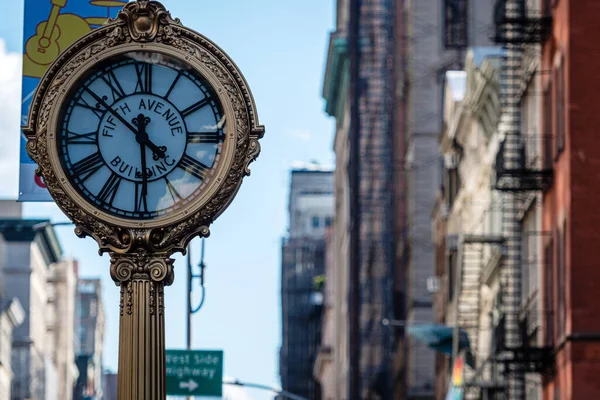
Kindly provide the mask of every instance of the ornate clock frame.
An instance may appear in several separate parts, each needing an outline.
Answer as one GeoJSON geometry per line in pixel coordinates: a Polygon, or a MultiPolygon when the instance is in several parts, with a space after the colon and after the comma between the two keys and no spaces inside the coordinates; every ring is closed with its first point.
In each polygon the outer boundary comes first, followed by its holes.
{"type": "Polygon", "coordinates": [[[164,287],[172,284],[174,278],[172,254],[176,252],[184,253],[189,242],[196,236],[209,237],[209,225],[226,209],[236,195],[244,177],[250,174],[249,165],[260,153],[259,139],[264,135],[264,127],[259,125],[254,100],[245,79],[233,61],[216,45],[205,37],[182,25],[179,19],[174,19],[160,2],[145,0],[138,0],[127,4],[115,19],[85,36],[64,51],[50,67],[40,82],[31,106],[28,123],[23,129],[28,141],[26,150],[39,167],[37,173],[42,176],[54,201],[75,225],[75,234],[80,237],[91,236],[98,242],[100,254],[108,252],[111,257],[110,275],[120,288],[120,319],[118,400],[161,400],[165,399],[164,287]],[[130,51],[158,52],[175,57],[204,75],[216,90],[223,105],[228,122],[227,140],[230,151],[222,168],[217,170],[215,182],[202,195],[183,210],[156,220],[135,220],[113,217],[94,207],[77,193],[61,168],[57,147],[58,115],[69,94],[71,85],[87,70],[108,57],[130,51]]]}

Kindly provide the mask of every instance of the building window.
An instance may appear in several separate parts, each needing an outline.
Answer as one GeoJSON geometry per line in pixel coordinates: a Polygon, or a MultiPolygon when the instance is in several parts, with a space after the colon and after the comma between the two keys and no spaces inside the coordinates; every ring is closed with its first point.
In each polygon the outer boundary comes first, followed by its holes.
{"type": "Polygon", "coordinates": [[[448,181],[449,199],[448,203],[451,208],[458,195],[458,193],[461,185],[459,172],[458,168],[454,168],[448,171],[448,175],[449,183],[448,181]]]}
{"type": "Polygon", "coordinates": [[[537,215],[535,205],[527,211],[523,222],[521,263],[522,269],[522,286],[523,302],[526,304],[534,300],[534,296],[537,296],[538,288],[538,269],[540,265],[539,258],[540,235],[537,231],[537,215]]]}
{"type": "Polygon", "coordinates": [[[319,228],[320,224],[320,218],[318,216],[314,216],[312,219],[312,227],[316,229],[317,228],[319,228]]]}
{"type": "Polygon", "coordinates": [[[443,22],[444,28],[444,45],[446,49],[457,48],[466,48],[468,45],[468,28],[467,24],[468,18],[468,0],[444,0],[444,18],[443,22]]]}
{"type": "Polygon", "coordinates": [[[325,220],[325,227],[330,227],[332,222],[332,218],[330,217],[326,217],[325,220]]]}
{"type": "Polygon", "coordinates": [[[544,91],[544,96],[543,119],[544,139],[542,143],[544,147],[543,149],[544,153],[543,166],[546,170],[547,169],[552,167],[552,142],[551,138],[552,132],[552,93],[553,87],[551,81],[549,81],[547,86],[544,91]]]}
{"type": "Polygon", "coordinates": [[[567,280],[566,271],[566,220],[562,227],[558,229],[557,240],[557,288],[557,337],[560,339],[565,335],[566,331],[566,278],[567,280]]]}
{"type": "Polygon", "coordinates": [[[545,259],[544,262],[544,300],[545,344],[551,347],[554,343],[554,267],[554,256],[553,241],[552,237],[549,237],[545,245],[544,254],[545,259]]]}
{"type": "Polygon", "coordinates": [[[448,257],[448,301],[452,300],[454,296],[454,292],[455,276],[456,271],[457,253],[456,251],[451,251],[448,257]]]}
{"type": "Polygon", "coordinates": [[[555,136],[555,145],[556,157],[564,150],[565,142],[566,109],[565,80],[564,61],[562,57],[561,58],[558,65],[554,68],[553,75],[554,84],[555,114],[554,122],[555,136]]]}
{"type": "Polygon", "coordinates": [[[461,185],[460,175],[459,171],[460,155],[455,152],[444,154],[445,176],[445,198],[449,208],[451,208],[458,195],[461,185]]]}

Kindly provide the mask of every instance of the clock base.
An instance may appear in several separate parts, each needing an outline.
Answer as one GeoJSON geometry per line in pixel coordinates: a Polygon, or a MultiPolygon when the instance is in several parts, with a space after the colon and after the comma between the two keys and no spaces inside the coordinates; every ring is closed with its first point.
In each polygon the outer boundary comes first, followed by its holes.
{"type": "Polygon", "coordinates": [[[165,400],[166,394],[164,301],[164,288],[173,282],[173,259],[140,251],[139,253],[111,256],[111,276],[120,287],[120,309],[118,383],[118,400],[165,400]]]}

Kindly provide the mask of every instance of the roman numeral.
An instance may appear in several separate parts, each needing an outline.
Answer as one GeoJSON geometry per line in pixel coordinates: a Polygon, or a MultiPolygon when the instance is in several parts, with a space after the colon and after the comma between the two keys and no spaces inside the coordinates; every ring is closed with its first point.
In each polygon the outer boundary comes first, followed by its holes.
{"type": "MultiPolygon", "coordinates": [[[[95,115],[100,119],[102,119],[104,112],[103,110],[98,107],[95,107],[91,105],[82,97],[80,97],[78,102],[74,105],[83,108],[88,109],[94,112],[95,115]]],[[[98,96],[90,90],[86,88],[87,91],[94,96],[98,96]]]]}
{"type": "Polygon", "coordinates": [[[180,78],[181,78],[182,74],[183,73],[179,72],[178,73],[176,77],[168,90],[165,96],[166,99],[168,99],[173,90],[180,78]]]}
{"type": "Polygon", "coordinates": [[[211,98],[207,96],[203,99],[199,101],[182,111],[181,114],[184,118],[206,106],[211,100],[211,98]]]}
{"type": "Polygon", "coordinates": [[[188,143],[194,144],[203,143],[212,144],[216,144],[222,141],[222,131],[216,132],[188,132],[187,135],[188,143]]]}
{"type": "Polygon", "coordinates": [[[193,158],[186,154],[185,154],[179,163],[179,167],[200,180],[203,180],[207,171],[208,173],[209,167],[205,165],[201,162],[193,158]]]}
{"type": "Polygon", "coordinates": [[[106,75],[101,75],[101,79],[105,82],[112,92],[113,100],[116,101],[122,98],[126,95],[119,81],[113,71],[109,71],[106,75]]]}
{"type": "Polygon", "coordinates": [[[97,144],[96,140],[97,136],[97,132],[93,132],[82,134],[74,133],[76,132],[67,131],[67,135],[66,142],[67,145],[93,145],[97,144]]]}
{"type": "Polygon", "coordinates": [[[183,198],[177,191],[171,182],[169,181],[167,177],[164,177],[165,181],[166,181],[167,187],[171,196],[172,196],[173,202],[176,203],[183,200],[183,198]]]}
{"type": "Polygon", "coordinates": [[[145,63],[139,63],[135,64],[135,68],[137,76],[137,82],[135,92],[152,93],[152,65],[145,63]]]}
{"type": "Polygon", "coordinates": [[[89,178],[93,175],[104,166],[104,162],[99,152],[96,152],[72,165],[72,170],[73,174],[78,177],[83,182],[89,178]]]}
{"type": "Polygon", "coordinates": [[[112,173],[110,178],[106,182],[97,197],[98,200],[104,203],[108,204],[112,204],[119,189],[120,183],[121,185],[122,178],[117,175],[112,173]]]}
{"type": "Polygon", "coordinates": [[[147,197],[147,193],[144,193],[143,183],[136,183],[135,186],[135,212],[138,213],[142,212],[142,208],[143,208],[143,212],[148,212],[147,197]]]}

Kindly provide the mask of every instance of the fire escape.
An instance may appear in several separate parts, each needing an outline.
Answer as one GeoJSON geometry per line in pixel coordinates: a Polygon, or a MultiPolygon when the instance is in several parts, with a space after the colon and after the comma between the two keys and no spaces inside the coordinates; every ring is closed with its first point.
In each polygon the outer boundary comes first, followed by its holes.
{"type": "Polygon", "coordinates": [[[506,135],[514,137],[514,140],[505,140],[501,143],[496,156],[495,173],[495,190],[510,192],[528,192],[543,191],[551,185],[552,179],[551,136],[542,134],[524,135],[519,131],[506,135]]]}
{"type": "MultiPolygon", "coordinates": [[[[480,362],[478,358],[479,337],[481,326],[481,309],[481,284],[485,260],[490,252],[484,250],[488,249],[499,248],[503,243],[502,235],[488,234],[465,234],[460,236],[458,241],[457,263],[458,267],[457,290],[457,315],[458,327],[466,332],[469,338],[471,353],[468,362],[473,365],[480,362]]],[[[476,399],[480,397],[480,384],[476,383],[477,378],[474,370],[466,370],[465,377],[466,386],[470,387],[465,394],[467,399],[476,399]]]]}
{"type": "Polygon", "coordinates": [[[360,100],[359,115],[360,127],[359,144],[360,166],[359,172],[360,181],[356,190],[359,194],[360,230],[359,254],[360,266],[359,306],[360,318],[359,329],[360,359],[358,363],[360,370],[361,393],[354,393],[361,398],[390,399],[393,385],[391,369],[394,332],[386,328],[380,321],[393,318],[393,272],[395,249],[394,218],[394,198],[391,194],[394,187],[393,91],[389,83],[392,79],[389,57],[393,48],[395,4],[392,0],[377,0],[372,2],[360,1],[360,14],[359,35],[361,39],[359,48],[360,56],[358,61],[361,81],[358,90],[360,100]]]}
{"type": "MultiPolygon", "coordinates": [[[[492,360],[507,382],[511,379],[524,379],[525,374],[542,373],[553,363],[552,348],[537,343],[536,337],[540,311],[538,305],[521,292],[522,279],[532,267],[542,271],[540,247],[542,233],[524,232],[522,219],[526,205],[537,200],[537,193],[544,191],[552,184],[552,142],[550,133],[522,132],[520,107],[524,92],[523,85],[528,72],[524,67],[524,54],[547,39],[552,32],[551,1],[543,0],[542,11],[533,11],[526,6],[525,1],[500,0],[496,3],[495,16],[495,42],[504,46],[506,51],[501,73],[502,88],[501,105],[509,126],[504,132],[504,139],[500,144],[496,158],[494,181],[494,189],[507,194],[503,216],[503,224],[513,227],[505,232],[506,245],[505,250],[511,259],[505,268],[502,294],[503,310],[498,323],[493,329],[492,360]],[[520,251],[528,246],[524,240],[526,236],[537,243],[533,248],[537,252],[534,263],[529,263],[526,252],[520,251]]],[[[515,399],[526,398],[525,389],[511,383],[506,398],[515,399]]]]}
{"type": "MultiPolygon", "coordinates": [[[[481,290],[484,277],[487,273],[486,269],[491,259],[501,256],[504,239],[501,234],[496,233],[491,229],[485,229],[480,233],[468,233],[459,235],[454,244],[449,246],[456,248],[457,281],[455,285],[457,297],[455,305],[455,309],[457,320],[457,326],[461,331],[465,331],[469,339],[469,350],[467,354],[467,362],[472,368],[465,369],[465,400],[481,398],[484,390],[489,390],[494,384],[480,375],[474,367],[487,364],[487,354],[480,353],[480,336],[481,330],[486,328],[482,325],[481,314],[482,294],[481,290]]],[[[492,212],[491,208],[483,214],[487,216],[492,212]]]]}
{"type": "MultiPolygon", "coordinates": [[[[495,183],[495,190],[511,192],[544,191],[552,182],[552,162],[551,133],[508,131],[505,140],[501,142],[496,158],[495,183]]],[[[548,39],[552,29],[552,18],[550,14],[550,0],[544,0],[544,8],[540,15],[534,15],[525,6],[525,0],[520,0],[519,4],[520,10],[516,13],[519,17],[509,17],[507,11],[507,0],[500,0],[496,3],[495,14],[495,30],[494,41],[512,50],[542,43],[548,39]]],[[[505,59],[503,65],[503,94],[502,98],[503,106],[510,101],[515,102],[514,98],[510,99],[506,94],[522,95],[521,82],[514,78],[520,76],[521,62],[514,63],[505,59]]]]}

